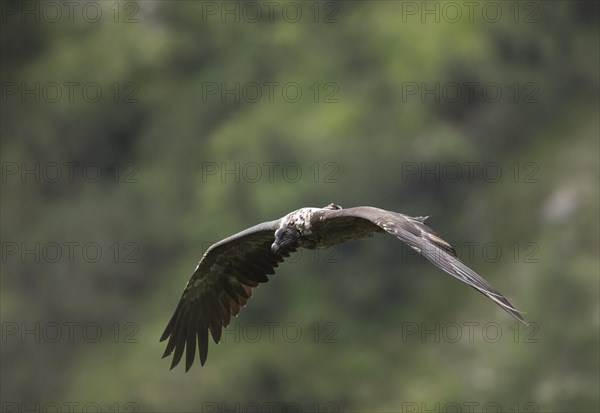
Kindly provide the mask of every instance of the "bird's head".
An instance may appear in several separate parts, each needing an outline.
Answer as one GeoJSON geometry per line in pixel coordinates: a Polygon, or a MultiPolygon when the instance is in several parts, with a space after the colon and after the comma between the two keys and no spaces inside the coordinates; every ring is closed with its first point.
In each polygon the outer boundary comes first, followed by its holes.
{"type": "Polygon", "coordinates": [[[299,244],[301,234],[298,228],[289,225],[284,227],[278,228],[275,232],[275,238],[273,243],[271,249],[274,254],[278,254],[284,256],[288,256],[290,252],[292,252],[296,250],[299,244]]]}

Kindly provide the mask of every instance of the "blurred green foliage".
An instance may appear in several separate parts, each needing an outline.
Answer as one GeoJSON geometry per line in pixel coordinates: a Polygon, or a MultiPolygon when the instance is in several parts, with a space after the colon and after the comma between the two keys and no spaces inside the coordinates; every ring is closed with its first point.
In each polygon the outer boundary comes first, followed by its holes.
{"type": "MultiPolygon", "coordinates": [[[[470,403],[496,403],[505,411],[599,411],[599,248],[598,1],[493,2],[504,14],[493,24],[476,12],[473,19],[421,14],[423,6],[442,13],[443,2],[292,2],[304,12],[298,23],[278,12],[258,20],[219,14],[225,6],[242,11],[245,3],[176,1],[94,2],[104,14],[94,23],[79,15],[53,22],[43,12],[42,2],[3,2],[2,31],[2,304],[2,403],[7,412],[17,404],[98,403],[104,411],[208,411],[224,401],[227,407],[295,403],[305,411],[420,411],[470,403]],[[302,206],[323,206],[333,201],[343,206],[372,205],[413,215],[433,215],[428,223],[453,243],[478,242],[471,265],[511,299],[535,325],[528,331],[484,298],[408,252],[396,240],[383,237],[343,246],[329,254],[305,252],[293,264],[283,264],[270,283],[258,289],[222,344],[210,346],[207,366],[169,371],[159,337],[194,266],[208,244],[258,222],[274,219],[302,206]],[[96,343],[77,334],[71,344],[64,335],[57,343],[19,331],[36,323],[98,323],[103,335],[96,343]],[[411,95],[413,87],[471,83],[501,85],[502,97],[493,103],[479,88],[474,99],[411,95]],[[272,82],[299,85],[303,95],[296,104],[278,88],[271,102],[266,93],[254,103],[253,93],[219,96],[223,89],[272,82]],[[420,174],[423,167],[477,164],[475,179],[420,174]],[[104,255],[95,263],[83,258],[79,249],[73,262],[65,258],[65,242],[98,243],[104,255]],[[103,96],[95,103],[78,93],[68,100],[64,82],[97,83],[103,96]],[[248,323],[279,323],[273,339],[251,340],[243,334],[248,323]],[[63,245],[63,256],[54,263],[41,253],[21,256],[23,248],[50,243],[63,245]],[[74,180],[48,181],[50,163],[75,166],[74,180]],[[36,85],[61,84],[63,96],[53,101],[35,90],[36,85]],[[495,183],[481,177],[481,165],[500,165],[503,174],[495,183]],[[483,259],[481,245],[499,243],[503,255],[497,260],[483,259]],[[299,325],[303,334],[297,342],[282,338],[282,326],[299,325]],[[104,175],[96,182],[81,177],[82,168],[98,164],[104,175]],[[496,341],[485,335],[482,326],[490,321],[503,335],[496,341]],[[451,327],[457,325],[464,336],[454,343],[451,327]],[[21,170],[40,168],[40,179],[21,170]],[[470,340],[466,323],[478,323],[470,340]],[[421,338],[421,327],[435,331],[421,338]],[[262,166],[256,180],[254,165],[262,166]]],[[[289,2],[275,2],[279,11],[289,2]]]]}

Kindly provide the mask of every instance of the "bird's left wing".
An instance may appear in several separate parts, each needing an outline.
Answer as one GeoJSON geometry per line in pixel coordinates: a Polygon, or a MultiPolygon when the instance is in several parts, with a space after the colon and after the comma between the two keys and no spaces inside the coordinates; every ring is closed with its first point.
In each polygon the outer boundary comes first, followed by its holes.
{"type": "Polygon", "coordinates": [[[350,228],[359,224],[364,226],[367,222],[397,237],[438,267],[447,273],[469,285],[498,304],[501,308],[520,321],[525,323],[520,312],[512,306],[506,298],[496,290],[484,279],[459,260],[455,250],[449,243],[444,240],[433,230],[424,223],[427,217],[412,217],[398,213],[377,208],[364,206],[352,208],[326,211],[322,219],[323,225],[328,226],[333,230],[341,224],[350,228]]]}
{"type": "Polygon", "coordinates": [[[252,295],[252,288],[268,281],[267,274],[274,274],[274,269],[284,258],[271,252],[271,246],[279,220],[256,225],[221,241],[211,246],[203,256],[185,288],[174,313],[159,341],[169,339],[163,358],[168,356],[174,351],[171,369],[179,363],[185,348],[186,352],[186,372],[193,365],[197,344],[201,363],[205,365],[208,349],[208,333],[209,329],[215,343],[219,343],[222,328],[228,325],[232,316],[238,315],[240,309],[252,295]]]}

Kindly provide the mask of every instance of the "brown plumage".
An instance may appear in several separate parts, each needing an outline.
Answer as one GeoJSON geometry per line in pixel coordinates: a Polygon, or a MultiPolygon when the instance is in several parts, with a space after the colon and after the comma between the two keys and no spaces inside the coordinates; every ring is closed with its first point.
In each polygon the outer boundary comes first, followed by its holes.
{"type": "Polygon", "coordinates": [[[268,281],[267,274],[273,274],[279,263],[299,248],[326,248],[346,241],[366,238],[377,232],[386,232],[397,237],[444,271],[474,288],[492,300],[514,317],[523,322],[521,314],[498,292],[487,282],[458,259],[454,248],[424,223],[427,217],[413,217],[372,207],[360,207],[343,209],[333,203],[323,208],[304,208],[294,211],[278,220],[262,223],[247,229],[214,244],[205,253],[185,288],[179,303],[160,340],[169,339],[163,358],[174,352],[171,368],[175,367],[186,352],[186,372],[192,367],[198,347],[201,365],[205,364],[208,350],[209,332],[216,344],[220,341],[222,329],[228,325],[232,316],[236,316],[252,294],[252,288],[268,281]]]}

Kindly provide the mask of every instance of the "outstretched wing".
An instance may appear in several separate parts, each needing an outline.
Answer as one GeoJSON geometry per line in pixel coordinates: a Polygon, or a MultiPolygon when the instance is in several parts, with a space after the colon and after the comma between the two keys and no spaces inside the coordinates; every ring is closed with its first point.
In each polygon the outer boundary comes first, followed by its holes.
{"type": "Polygon", "coordinates": [[[174,313],[159,341],[169,339],[163,358],[168,356],[174,351],[171,369],[179,363],[185,348],[186,352],[186,373],[190,368],[195,360],[196,345],[199,350],[200,361],[203,366],[207,358],[209,329],[215,343],[219,343],[222,328],[228,325],[232,316],[238,315],[240,309],[252,295],[252,288],[268,281],[267,274],[274,274],[274,269],[284,258],[271,252],[271,246],[279,220],[256,225],[221,241],[211,246],[205,253],[187,284],[174,313]]]}
{"type": "Polygon", "coordinates": [[[364,226],[367,221],[404,242],[445,272],[466,283],[495,302],[503,309],[520,321],[525,323],[520,312],[513,307],[505,297],[492,287],[489,283],[459,260],[453,247],[423,222],[428,217],[412,217],[394,212],[372,207],[357,207],[353,208],[327,211],[322,222],[327,226],[335,226],[344,223],[350,227],[349,218],[357,222],[353,224],[364,226]]]}

